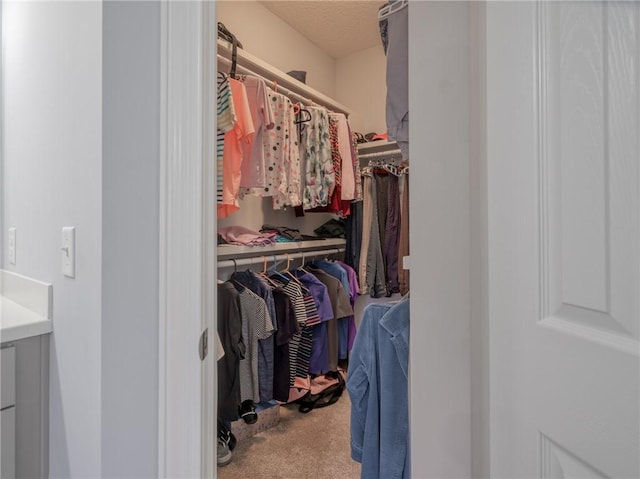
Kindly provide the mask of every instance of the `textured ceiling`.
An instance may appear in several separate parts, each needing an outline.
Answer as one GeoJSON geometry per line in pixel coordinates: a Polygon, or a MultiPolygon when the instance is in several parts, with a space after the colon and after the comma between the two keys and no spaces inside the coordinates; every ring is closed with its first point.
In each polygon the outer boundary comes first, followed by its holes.
{"type": "Polygon", "coordinates": [[[262,4],[273,13],[302,34],[317,46],[333,57],[340,58],[373,46],[381,44],[377,16],[378,7],[383,4],[384,0],[355,1],[347,0],[297,0],[281,1],[263,0],[262,4]]]}

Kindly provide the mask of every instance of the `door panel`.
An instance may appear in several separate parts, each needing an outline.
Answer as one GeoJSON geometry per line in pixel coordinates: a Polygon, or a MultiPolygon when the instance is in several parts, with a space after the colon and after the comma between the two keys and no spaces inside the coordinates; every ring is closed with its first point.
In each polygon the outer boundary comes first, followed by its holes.
{"type": "Polygon", "coordinates": [[[638,3],[562,2],[495,3],[487,6],[487,71],[490,310],[491,332],[491,468],[493,477],[640,477],[639,441],[640,219],[640,77],[640,7],[638,3]]]}

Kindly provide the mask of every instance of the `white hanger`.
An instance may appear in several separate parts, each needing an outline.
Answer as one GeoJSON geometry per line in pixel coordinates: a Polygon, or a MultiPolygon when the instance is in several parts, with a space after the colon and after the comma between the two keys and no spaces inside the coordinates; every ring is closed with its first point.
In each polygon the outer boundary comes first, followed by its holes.
{"type": "Polygon", "coordinates": [[[381,20],[388,17],[388,16],[401,10],[408,5],[408,0],[393,0],[388,4],[381,8],[378,12],[378,20],[381,20]]]}

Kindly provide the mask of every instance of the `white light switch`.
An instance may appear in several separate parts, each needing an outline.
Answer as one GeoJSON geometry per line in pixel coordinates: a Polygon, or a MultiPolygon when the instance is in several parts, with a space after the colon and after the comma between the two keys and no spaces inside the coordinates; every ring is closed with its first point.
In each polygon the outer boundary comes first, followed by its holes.
{"type": "Polygon", "coordinates": [[[16,262],[16,228],[12,227],[13,228],[9,228],[8,235],[8,249],[9,263],[15,266],[16,262]]]}
{"type": "Polygon", "coordinates": [[[62,245],[61,250],[62,268],[62,272],[66,277],[75,278],[75,227],[62,227],[62,245]]]}

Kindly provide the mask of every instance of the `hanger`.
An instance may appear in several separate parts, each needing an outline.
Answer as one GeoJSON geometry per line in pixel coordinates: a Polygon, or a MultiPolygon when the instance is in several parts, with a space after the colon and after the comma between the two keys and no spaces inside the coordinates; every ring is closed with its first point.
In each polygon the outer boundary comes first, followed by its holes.
{"type": "Polygon", "coordinates": [[[295,276],[290,270],[290,266],[291,258],[288,252],[287,254],[287,264],[286,268],[283,272],[283,274],[285,274],[301,286],[304,286],[301,281],[297,278],[295,276]]]}
{"type": "Polygon", "coordinates": [[[380,8],[378,12],[378,20],[380,21],[401,10],[408,6],[408,0],[392,0],[392,1],[380,8]]]}
{"type": "Polygon", "coordinates": [[[305,259],[305,254],[303,251],[301,254],[302,261],[301,262],[301,266],[296,269],[300,271],[301,271],[306,274],[311,274],[306,270],[304,269],[305,259]]]}
{"type": "Polygon", "coordinates": [[[299,110],[297,114],[296,113],[296,118],[294,122],[298,127],[299,141],[302,142],[302,134],[306,127],[307,126],[303,124],[310,122],[312,118],[310,111],[308,109],[304,108],[302,104],[299,104],[299,110]]]}
{"type": "MultiPolygon", "coordinates": [[[[263,271],[259,273],[258,274],[274,287],[278,287],[280,285],[278,285],[273,281],[271,279],[267,273],[267,259],[264,255],[263,258],[263,271]]],[[[274,257],[275,259],[275,254],[274,257]]]]}

